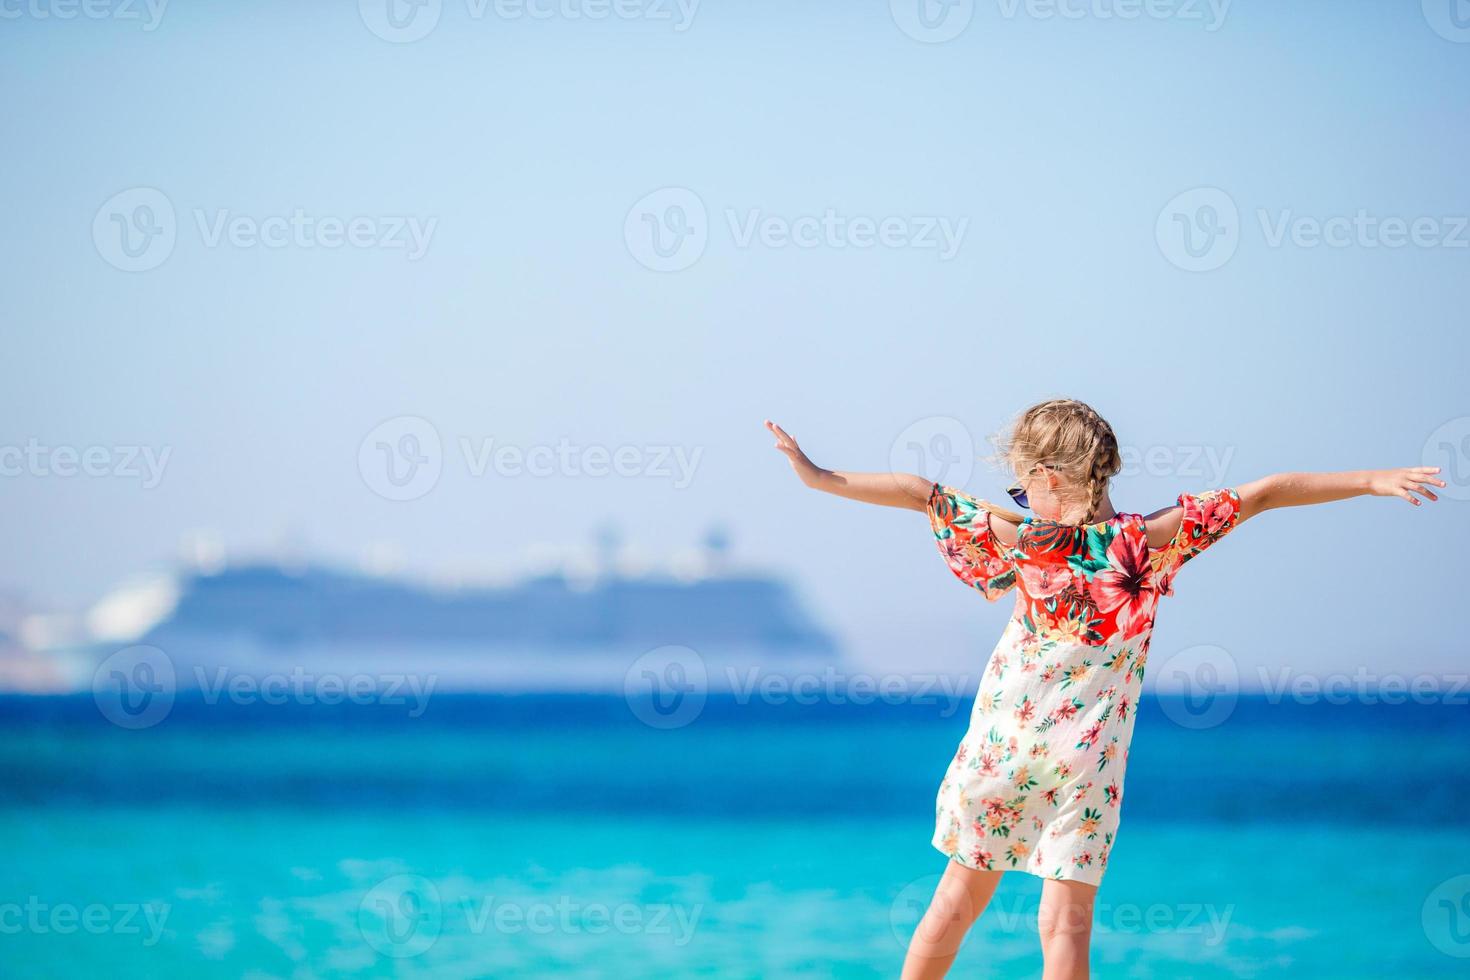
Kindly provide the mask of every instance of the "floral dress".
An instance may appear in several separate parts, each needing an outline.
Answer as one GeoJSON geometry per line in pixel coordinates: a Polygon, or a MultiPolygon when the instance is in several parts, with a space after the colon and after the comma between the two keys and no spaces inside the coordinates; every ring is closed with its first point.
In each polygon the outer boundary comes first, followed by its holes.
{"type": "Polygon", "coordinates": [[[1229,531],[1239,519],[1240,497],[1231,489],[1178,497],[1183,514],[1179,531],[1164,548],[1150,549],[1143,516],[1123,513],[1096,525],[1068,525],[1031,518],[1020,525],[1015,546],[1006,546],[992,534],[988,512],[974,498],[935,484],[927,508],[940,550],[955,575],[993,601],[1014,588],[1017,593],[1015,612],[992,655],[977,694],[969,727],[939,788],[934,846],[967,868],[1022,871],[1048,878],[1099,884],[1116,838],[1128,753],[1158,598],[1172,593],[1172,579],[1182,565],[1229,531]]]}

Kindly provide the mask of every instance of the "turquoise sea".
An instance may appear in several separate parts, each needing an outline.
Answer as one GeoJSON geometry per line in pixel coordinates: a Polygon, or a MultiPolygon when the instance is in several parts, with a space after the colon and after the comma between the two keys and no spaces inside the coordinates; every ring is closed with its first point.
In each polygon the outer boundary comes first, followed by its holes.
{"type": "MultiPolygon", "coordinates": [[[[713,698],[689,725],[666,731],[643,724],[619,697],[434,697],[420,718],[385,705],[212,705],[181,700],[157,726],[133,732],[107,723],[89,697],[0,699],[0,826],[7,852],[0,870],[0,975],[7,977],[896,977],[906,941],[945,862],[929,845],[934,791],[968,713],[933,705],[748,704],[713,698]]],[[[1176,723],[1155,697],[1141,705],[1119,843],[1099,897],[1094,964],[1096,977],[1433,977],[1470,975],[1470,709],[1459,705],[1305,704],[1242,700],[1222,723],[1204,729],[1176,723]]],[[[953,976],[1038,977],[1035,911],[1040,882],[1015,873],[962,951],[953,976]]]]}

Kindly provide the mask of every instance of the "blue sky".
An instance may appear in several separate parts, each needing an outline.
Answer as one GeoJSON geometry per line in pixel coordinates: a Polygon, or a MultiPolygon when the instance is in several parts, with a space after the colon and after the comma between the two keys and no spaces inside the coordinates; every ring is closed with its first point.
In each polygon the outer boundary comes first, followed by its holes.
{"type": "MultiPolygon", "coordinates": [[[[1092,401],[1134,450],[1154,456],[1114,487],[1119,508],[1151,511],[1178,493],[1280,470],[1412,465],[1437,452],[1462,467],[1455,489],[1470,498],[1466,307],[1470,45],[1434,4],[1232,3],[1217,24],[1206,4],[1160,5],[1169,16],[1107,17],[1116,5],[976,3],[962,32],[941,44],[914,39],[904,3],[704,4],[629,3],[630,19],[515,14],[522,8],[443,0],[432,31],[406,44],[377,37],[372,3],[182,4],[62,20],[38,0],[4,25],[4,206],[0,445],[106,449],[115,469],[128,446],[169,453],[161,478],[61,476],[28,463],[0,479],[6,505],[0,584],[43,603],[82,604],[136,571],[170,561],[182,537],[206,529],[237,555],[291,546],[344,565],[385,554],[414,575],[518,567],[615,524],[638,551],[660,558],[692,547],[713,522],[729,527],[741,562],[786,572],[864,664],[967,663],[987,652],[1005,618],[949,579],[917,514],[878,511],[803,491],[759,426],[778,418],[822,465],[883,469],[904,432],[982,440],[1029,402],[1060,394],[1092,401]],[[384,500],[358,466],[364,441],[380,422],[424,418],[441,440],[438,482],[415,500],[384,500]],[[129,272],[116,220],[140,219],[138,187],[167,200],[173,245],[129,272]],[[638,229],[677,224],[670,201],[699,232],[666,272],[638,229]],[[586,477],[592,448],[627,451],[628,476],[586,477]],[[537,477],[513,461],[538,447],[576,460],[537,477]],[[690,481],[659,475],[659,453],[696,460],[690,481]],[[513,451],[475,475],[486,445],[513,451]],[[330,246],[356,218],[359,243],[330,246]]],[[[1160,621],[1158,645],[1220,644],[1244,665],[1455,671],[1464,660],[1458,609],[1470,503],[1453,498],[1425,511],[1378,499],[1263,517],[1188,570],[1160,621]]],[[[967,486],[995,496],[1004,479],[977,465],[967,486]]]]}

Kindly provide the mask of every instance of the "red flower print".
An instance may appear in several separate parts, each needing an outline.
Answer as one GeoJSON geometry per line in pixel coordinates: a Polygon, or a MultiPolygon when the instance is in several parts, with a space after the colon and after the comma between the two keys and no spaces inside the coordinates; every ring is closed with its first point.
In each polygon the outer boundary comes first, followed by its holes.
{"type": "Polygon", "coordinates": [[[1092,724],[1084,733],[1075,747],[1080,749],[1092,747],[1100,735],[1102,728],[1101,722],[1092,724]]]}
{"type": "Polygon", "coordinates": [[[1142,535],[1117,534],[1107,549],[1109,567],[1096,573],[1089,588],[1091,596],[1099,611],[1105,614],[1116,612],[1116,623],[1124,638],[1132,637],[1148,629],[1152,623],[1157,596],[1150,586],[1150,569],[1146,537],[1142,535]]]}
{"type": "Polygon", "coordinates": [[[1047,599],[1055,596],[1074,583],[1070,568],[1062,564],[1032,562],[1021,565],[1020,569],[1026,594],[1035,599],[1047,599]]]}
{"type": "Polygon", "coordinates": [[[1052,717],[1058,722],[1068,720],[1075,716],[1080,708],[1084,706],[1081,702],[1075,698],[1058,706],[1052,713],[1052,717]]]}
{"type": "Polygon", "coordinates": [[[1198,514],[1195,521],[1205,537],[1212,538],[1218,536],[1235,517],[1238,511],[1238,505],[1227,493],[1201,495],[1198,499],[1198,514]]]}
{"type": "Polygon", "coordinates": [[[979,567],[986,580],[998,578],[1011,570],[1010,563],[1005,559],[985,557],[980,560],[979,567]]]}

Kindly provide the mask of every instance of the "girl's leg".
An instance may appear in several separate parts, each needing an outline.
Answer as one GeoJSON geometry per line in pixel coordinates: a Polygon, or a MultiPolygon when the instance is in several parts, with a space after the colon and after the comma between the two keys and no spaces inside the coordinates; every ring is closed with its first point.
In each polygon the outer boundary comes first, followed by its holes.
{"type": "Polygon", "coordinates": [[[1089,951],[1096,886],[1073,881],[1048,880],[1043,885],[1038,924],[1044,960],[1043,980],[1086,980],[1089,976],[1089,951]]]}
{"type": "Polygon", "coordinates": [[[1003,872],[973,870],[951,860],[943,875],[934,897],[912,937],[902,972],[902,980],[927,980],[944,977],[953,962],[966,933],[991,899],[1003,872]]]}

